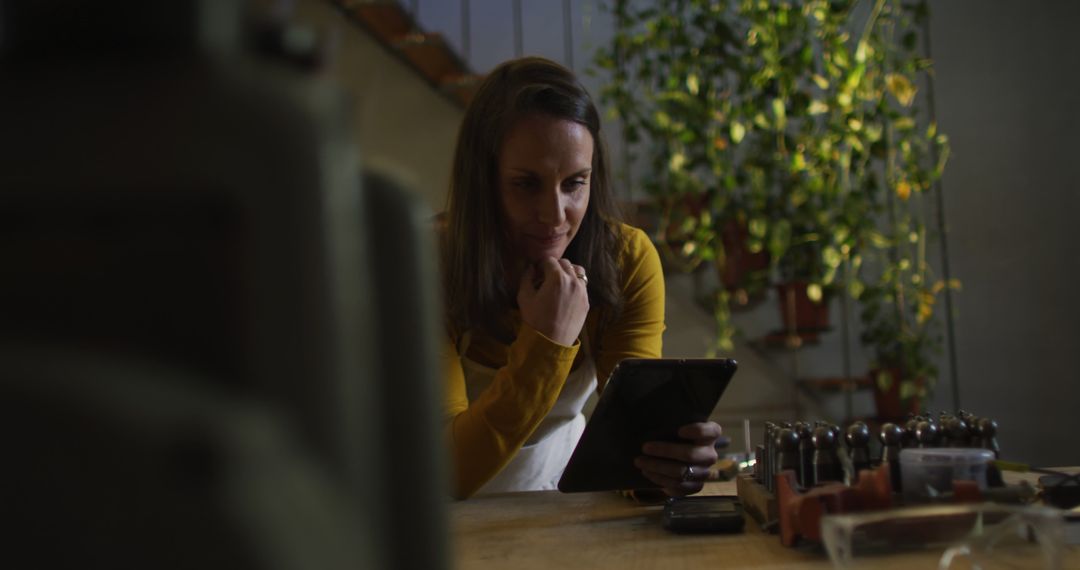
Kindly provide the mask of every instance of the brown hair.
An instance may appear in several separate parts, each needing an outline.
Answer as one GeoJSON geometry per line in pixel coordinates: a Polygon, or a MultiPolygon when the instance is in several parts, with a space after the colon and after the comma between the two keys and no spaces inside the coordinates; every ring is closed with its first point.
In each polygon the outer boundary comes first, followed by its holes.
{"type": "Polygon", "coordinates": [[[607,154],[601,135],[599,114],[588,93],[569,70],[552,61],[534,56],[505,62],[494,69],[482,83],[467,110],[457,139],[447,211],[448,224],[442,251],[445,307],[450,331],[479,330],[505,341],[512,337],[512,331],[506,330],[505,316],[515,302],[516,291],[506,290],[503,249],[508,242],[498,194],[498,159],[502,142],[516,120],[531,114],[542,114],[579,123],[588,129],[594,141],[589,203],[578,232],[564,254],[571,262],[587,268],[591,310],[601,309],[604,323],[616,317],[622,307],[621,290],[618,280],[618,257],[621,244],[617,225],[621,217],[609,183],[607,154]]]}

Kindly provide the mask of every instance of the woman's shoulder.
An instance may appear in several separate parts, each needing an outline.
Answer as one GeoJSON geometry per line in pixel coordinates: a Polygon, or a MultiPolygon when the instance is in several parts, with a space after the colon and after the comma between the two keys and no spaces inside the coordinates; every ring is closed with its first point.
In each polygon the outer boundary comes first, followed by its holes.
{"type": "Polygon", "coordinates": [[[644,282],[649,282],[662,275],[662,267],[657,249],[646,232],[639,228],[623,223],[618,223],[614,228],[618,237],[619,245],[618,263],[620,278],[620,286],[624,291],[635,288],[644,282]]]}
{"type": "Polygon", "coordinates": [[[646,232],[639,228],[619,221],[614,228],[619,240],[622,263],[629,263],[639,262],[645,258],[658,257],[657,250],[646,232]]]}

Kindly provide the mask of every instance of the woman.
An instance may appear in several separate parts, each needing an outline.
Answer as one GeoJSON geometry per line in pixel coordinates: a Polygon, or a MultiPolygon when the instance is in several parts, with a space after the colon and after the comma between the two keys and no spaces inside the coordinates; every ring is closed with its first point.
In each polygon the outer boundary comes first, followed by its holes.
{"type": "MultiPolygon", "coordinates": [[[[447,436],[453,467],[455,496],[462,498],[481,493],[554,488],[585,425],[582,407],[622,358],[659,358],[664,321],[664,285],[658,255],[644,233],[618,222],[596,108],[585,90],[567,69],[542,58],[524,58],[499,65],[484,81],[466,113],[457,141],[443,247],[443,269],[448,337],[443,356],[446,391],[447,436]]],[[[684,426],[679,433],[686,443],[650,442],[635,463],[647,478],[675,496],[699,491],[702,477],[717,458],[713,445],[721,433],[718,424],[707,422],[684,426]]]]}

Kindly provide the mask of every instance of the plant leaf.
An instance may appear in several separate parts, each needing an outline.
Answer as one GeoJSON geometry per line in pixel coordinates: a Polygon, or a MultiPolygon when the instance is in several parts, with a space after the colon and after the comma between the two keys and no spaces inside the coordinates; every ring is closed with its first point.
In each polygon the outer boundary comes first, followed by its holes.
{"type": "Polygon", "coordinates": [[[910,106],[914,99],[917,89],[906,76],[894,73],[886,75],[886,85],[888,89],[901,104],[906,107],[910,106]]]}
{"type": "Polygon", "coordinates": [[[841,254],[835,247],[830,246],[822,249],[822,258],[826,265],[831,268],[835,268],[839,266],[842,260],[841,254]]]}
{"type": "Polygon", "coordinates": [[[734,144],[739,144],[743,139],[746,133],[745,126],[741,122],[733,121],[730,126],[730,138],[734,144]]]}
{"type": "Polygon", "coordinates": [[[887,370],[880,370],[877,375],[876,380],[877,387],[881,392],[885,392],[889,391],[893,384],[893,378],[891,373],[887,370]]]}
{"type": "Polygon", "coordinates": [[[662,128],[666,128],[671,124],[671,120],[669,115],[663,111],[657,111],[654,116],[655,123],[662,128]]]}
{"type": "Polygon", "coordinates": [[[773,113],[776,118],[776,126],[777,130],[783,130],[786,125],[786,112],[784,102],[779,98],[774,98],[771,103],[773,113]]]}
{"type": "Polygon", "coordinates": [[[689,74],[686,80],[686,86],[688,90],[691,95],[698,95],[699,91],[699,80],[697,74],[689,74]]]}
{"type": "Polygon", "coordinates": [[[906,181],[900,181],[896,187],[896,193],[899,198],[904,201],[907,201],[910,196],[912,189],[911,184],[906,181]]]}
{"type": "Polygon", "coordinates": [[[765,219],[758,217],[750,220],[748,224],[748,230],[751,236],[759,238],[763,238],[766,234],[768,227],[768,225],[765,219]]]}
{"type": "Polygon", "coordinates": [[[907,400],[918,394],[918,389],[914,381],[910,380],[900,382],[899,391],[899,396],[901,400],[907,400]]]}

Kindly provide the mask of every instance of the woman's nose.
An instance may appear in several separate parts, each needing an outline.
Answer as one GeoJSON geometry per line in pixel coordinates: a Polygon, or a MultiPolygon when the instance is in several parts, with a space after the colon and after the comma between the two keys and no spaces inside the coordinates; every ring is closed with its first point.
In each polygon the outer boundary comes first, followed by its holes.
{"type": "Polygon", "coordinates": [[[565,220],[565,210],[563,200],[563,193],[559,187],[552,191],[550,190],[543,193],[539,198],[539,203],[537,206],[538,220],[545,225],[554,226],[560,226],[565,220]]]}

